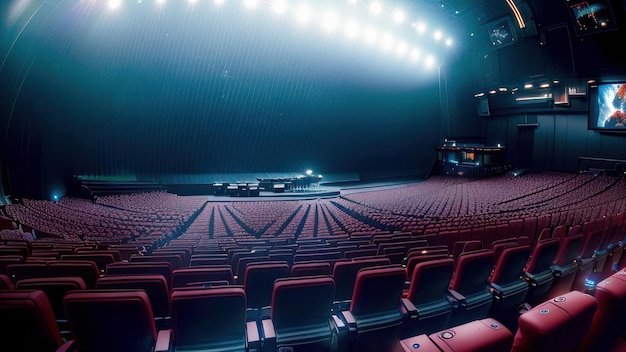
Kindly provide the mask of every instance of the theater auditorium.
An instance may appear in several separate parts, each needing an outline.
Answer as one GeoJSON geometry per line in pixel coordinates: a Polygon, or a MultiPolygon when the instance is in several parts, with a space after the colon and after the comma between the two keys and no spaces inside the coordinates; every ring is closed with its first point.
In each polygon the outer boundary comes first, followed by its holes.
{"type": "Polygon", "coordinates": [[[266,352],[415,352],[626,351],[626,59],[622,49],[626,35],[626,0],[3,0],[0,9],[0,352],[161,352],[165,351],[266,352]]]}

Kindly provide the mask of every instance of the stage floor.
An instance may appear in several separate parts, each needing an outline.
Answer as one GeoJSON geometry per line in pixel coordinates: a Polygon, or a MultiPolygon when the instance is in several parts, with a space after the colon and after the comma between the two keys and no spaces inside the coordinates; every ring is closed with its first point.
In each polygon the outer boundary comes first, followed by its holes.
{"type": "Polygon", "coordinates": [[[261,191],[258,197],[234,197],[226,195],[222,196],[208,195],[208,202],[258,201],[293,200],[299,200],[335,198],[343,194],[347,194],[364,192],[394,188],[404,187],[408,185],[420,182],[420,180],[397,180],[395,181],[378,181],[374,182],[362,181],[355,181],[342,183],[322,184],[317,188],[307,190],[289,191],[281,193],[269,192],[261,191]]]}

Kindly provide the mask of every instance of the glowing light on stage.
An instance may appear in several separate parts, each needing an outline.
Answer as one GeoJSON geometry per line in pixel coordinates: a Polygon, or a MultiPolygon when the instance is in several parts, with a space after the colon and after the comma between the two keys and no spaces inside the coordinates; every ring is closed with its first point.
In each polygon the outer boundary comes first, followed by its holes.
{"type": "Polygon", "coordinates": [[[369,8],[371,13],[375,15],[377,15],[381,13],[383,9],[383,8],[382,4],[378,1],[375,1],[371,3],[369,8]]]}
{"type": "Polygon", "coordinates": [[[337,14],[333,11],[329,11],[323,16],[321,25],[325,32],[330,33],[335,31],[338,26],[339,22],[339,19],[337,14]]]}
{"type": "Polygon", "coordinates": [[[358,0],[348,0],[348,3],[352,5],[354,5],[358,3],[358,0]]]}
{"type": "Polygon", "coordinates": [[[451,38],[447,38],[449,39],[446,39],[445,44],[446,46],[451,47],[453,43],[452,39],[451,38]]]}
{"type": "Polygon", "coordinates": [[[422,22],[414,22],[412,26],[418,33],[423,34],[425,31],[426,33],[427,28],[426,24],[422,22]]]}
{"type": "Polygon", "coordinates": [[[223,5],[225,0],[215,0],[213,1],[216,6],[221,6],[223,5]]]}
{"type": "Polygon", "coordinates": [[[433,56],[428,56],[425,61],[425,67],[428,68],[433,68],[435,66],[436,60],[433,56]]]}
{"type": "Polygon", "coordinates": [[[406,15],[404,11],[400,9],[398,9],[394,11],[393,15],[393,19],[395,23],[400,24],[404,22],[406,18],[406,15]]]}
{"type": "Polygon", "coordinates": [[[188,0],[189,5],[195,5],[196,1],[197,0],[188,0]]]}
{"type": "Polygon", "coordinates": [[[435,31],[433,35],[434,39],[438,41],[442,39],[443,35],[444,34],[440,31],[435,31]]]}
{"type": "Polygon", "coordinates": [[[378,38],[378,33],[376,29],[376,28],[370,26],[365,30],[364,37],[365,42],[367,45],[371,45],[375,43],[378,38]]]}
{"type": "Polygon", "coordinates": [[[249,9],[250,10],[256,9],[258,6],[259,1],[257,0],[245,0],[244,3],[245,8],[249,9]]]}
{"type": "Polygon", "coordinates": [[[113,10],[119,8],[121,5],[121,0],[109,0],[108,3],[108,8],[113,10]]]}
{"type": "Polygon", "coordinates": [[[402,41],[401,41],[397,44],[396,49],[396,55],[400,57],[403,57],[407,52],[408,51],[406,42],[402,41]]]}
{"type": "Polygon", "coordinates": [[[312,9],[306,4],[302,4],[297,8],[295,17],[297,22],[302,25],[308,25],[311,20],[313,16],[312,9]]]}
{"type": "Polygon", "coordinates": [[[411,62],[416,62],[420,59],[421,55],[421,53],[419,49],[415,48],[413,48],[410,53],[410,58],[411,62]]]}
{"type": "Polygon", "coordinates": [[[307,170],[306,173],[308,175],[312,175],[313,173],[313,171],[311,170],[307,170]]]}
{"type": "Polygon", "coordinates": [[[165,0],[158,0],[156,1],[157,5],[161,6],[162,5],[165,3],[165,0]]]}
{"type": "Polygon", "coordinates": [[[271,8],[273,13],[280,15],[284,14],[286,12],[287,8],[287,4],[286,0],[273,0],[271,4],[271,8]]]}
{"type": "Polygon", "coordinates": [[[392,35],[388,33],[385,33],[381,39],[381,49],[384,51],[388,51],[392,48],[394,43],[394,39],[392,35]]]}
{"type": "Polygon", "coordinates": [[[359,25],[355,20],[350,20],[346,23],[345,27],[345,31],[346,37],[350,38],[351,39],[357,36],[358,35],[360,26],[359,25]]]}

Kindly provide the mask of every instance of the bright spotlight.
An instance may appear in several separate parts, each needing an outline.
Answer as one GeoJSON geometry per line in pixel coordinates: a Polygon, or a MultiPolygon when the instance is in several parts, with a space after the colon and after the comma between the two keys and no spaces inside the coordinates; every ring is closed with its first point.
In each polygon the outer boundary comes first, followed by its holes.
{"type": "Polygon", "coordinates": [[[419,49],[415,48],[413,48],[410,53],[410,60],[413,62],[415,62],[419,60],[421,55],[421,53],[419,49]]]}
{"type": "Polygon", "coordinates": [[[408,50],[406,42],[402,41],[400,41],[396,46],[396,54],[397,56],[402,57],[406,54],[408,50]]]}
{"type": "Polygon", "coordinates": [[[425,32],[427,28],[426,24],[422,22],[414,22],[412,26],[417,32],[421,34],[425,32]]]}
{"type": "Polygon", "coordinates": [[[376,29],[376,28],[369,26],[365,31],[364,35],[364,39],[366,44],[371,45],[375,43],[378,38],[378,33],[376,29]]]}
{"type": "Polygon", "coordinates": [[[436,60],[435,59],[433,56],[428,56],[424,62],[426,67],[429,68],[433,68],[435,65],[436,60]]]}
{"type": "Polygon", "coordinates": [[[323,30],[329,33],[335,31],[338,25],[339,21],[338,15],[334,12],[330,11],[323,15],[321,26],[322,25],[323,30]]]}
{"type": "Polygon", "coordinates": [[[158,0],[155,2],[159,5],[163,5],[165,2],[165,0],[158,0]]]}
{"type": "Polygon", "coordinates": [[[348,3],[352,5],[357,4],[358,2],[358,0],[348,0],[348,3]]]}
{"type": "Polygon", "coordinates": [[[357,36],[359,32],[359,24],[354,20],[350,20],[346,23],[345,28],[345,35],[349,38],[351,39],[357,36]]]}
{"type": "Polygon", "coordinates": [[[381,39],[381,48],[383,51],[387,51],[391,49],[392,48],[394,44],[394,40],[391,34],[387,33],[383,35],[383,36],[381,39]]]}
{"type": "Polygon", "coordinates": [[[214,4],[217,6],[220,6],[224,4],[224,0],[214,0],[214,4]]]}
{"type": "Polygon", "coordinates": [[[313,171],[311,170],[307,170],[306,173],[308,175],[312,175],[313,173],[313,171]]]}
{"type": "Polygon", "coordinates": [[[245,0],[244,2],[244,6],[248,9],[253,10],[251,9],[256,9],[258,6],[259,1],[257,0],[245,0]]]}
{"type": "Polygon", "coordinates": [[[286,0],[273,0],[271,6],[272,11],[276,14],[281,15],[286,12],[287,8],[287,4],[286,0]]]}
{"type": "Polygon", "coordinates": [[[399,24],[403,23],[406,18],[406,15],[404,11],[400,9],[396,9],[393,14],[393,18],[394,22],[399,24]]]}
{"type": "Polygon", "coordinates": [[[108,7],[113,10],[119,8],[121,4],[121,0],[109,0],[108,3],[108,7]]]}
{"type": "Polygon", "coordinates": [[[445,43],[445,45],[449,47],[452,46],[453,42],[451,38],[448,38],[445,43]]]}
{"type": "Polygon", "coordinates": [[[435,31],[434,35],[434,39],[438,41],[443,37],[443,35],[441,31],[435,31]]]}
{"type": "Polygon", "coordinates": [[[373,1],[370,5],[369,9],[372,14],[377,15],[381,13],[383,9],[383,8],[382,4],[378,1],[373,1]]]}
{"type": "Polygon", "coordinates": [[[196,2],[196,0],[188,0],[188,2],[190,5],[194,5],[196,2]]]}
{"type": "Polygon", "coordinates": [[[303,25],[307,25],[311,20],[313,16],[311,8],[307,5],[306,4],[302,4],[297,8],[295,17],[297,22],[303,25]]]}

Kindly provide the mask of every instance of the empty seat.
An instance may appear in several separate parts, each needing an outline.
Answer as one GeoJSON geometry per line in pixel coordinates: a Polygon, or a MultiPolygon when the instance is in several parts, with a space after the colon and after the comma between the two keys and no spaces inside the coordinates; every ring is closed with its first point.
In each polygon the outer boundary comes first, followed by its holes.
{"type": "Polygon", "coordinates": [[[74,340],[64,342],[60,333],[54,313],[46,294],[40,290],[0,290],[0,338],[2,350],[14,352],[30,352],[34,351],[49,352],[73,351],[75,347],[74,340]]]}
{"type": "Polygon", "coordinates": [[[287,263],[283,262],[262,262],[248,265],[245,272],[244,281],[244,287],[246,294],[248,309],[252,310],[251,315],[261,319],[263,316],[262,310],[268,310],[272,303],[272,299],[274,283],[277,279],[290,277],[290,269],[287,263]]]}
{"type": "Polygon", "coordinates": [[[107,265],[116,262],[120,262],[116,258],[112,253],[93,253],[85,252],[87,253],[75,254],[70,254],[62,255],[61,258],[62,261],[93,261],[99,269],[101,273],[104,273],[107,265]]]}
{"type": "Polygon", "coordinates": [[[527,303],[534,305],[543,301],[546,299],[546,294],[549,290],[554,280],[554,274],[551,268],[552,264],[556,257],[561,243],[561,238],[549,239],[537,243],[532,253],[524,272],[524,278],[529,284],[529,288],[526,299],[527,303]]]}
{"type": "Polygon", "coordinates": [[[333,330],[332,325],[331,309],[334,295],[334,280],[330,277],[303,277],[299,278],[285,278],[276,280],[272,291],[270,319],[262,319],[263,334],[265,339],[264,351],[276,351],[282,347],[291,347],[295,351],[331,351],[332,334],[333,330]]]}
{"type": "Polygon", "coordinates": [[[426,261],[416,265],[410,282],[410,286],[406,298],[414,305],[417,310],[417,319],[411,319],[404,328],[403,333],[403,337],[432,333],[447,327],[450,316],[452,312],[452,305],[448,299],[448,290],[454,270],[454,260],[450,258],[426,261]]]}
{"type": "Polygon", "coordinates": [[[66,317],[63,304],[63,299],[66,293],[73,290],[85,290],[87,287],[83,279],[79,277],[52,277],[48,278],[36,278],[19,280],[16,284],[16,289],[27,290],[42,290],[46,295],[52,308],[57,321],[65,321],[66,317]]]}
{"type": "Polygon", "coordinates": [[[492,250],[482,250],[461,254],[455,266],[455,271],[449,286],[452,296],[457,302],[457,306],[452,312],[448,326],[457,326],[472,321],[486,318],[490,310],[493,300],[493,296],[489,288],[489,278],[494,266],[494,256],[492,250]]]}
{"type": "Polygon", "coordinates": [[[172,272],[172,288],[179,288],[189,286],[197,286],[210,285],[211,282],[220,282],[224,281],[230,284],[234,284],[234,278],[230,266],[226,265],[220,265],[222,266],[204,267],[193,267],[177,269],[172,272]]]}
{"type": "MultiPolygon", "coordinates": [[[[158,350],[154,346],[162,346],[162,342],[157,342],[157,333],[149,298],[144,290],[88,290],[68,292],[63,300],[71,332],[80,350],[96,352],[123,351],[134,352],[149,352],[158,350]]],[[[163,334],[161,338],[167,340],[166,345],[169,345],[169,335],[163,334]]]]}
{"type": "Polygon", "coordinates": [[[242,287],[229,287],[206,289],[183,290],[173,291],[171,296],[172,312],[172,322],[173,338],[175,350],[188,351],[207,351],[211,350],[228,351],[247,351],[250,344],[255,350],[260,344],[259,333],[256,322],[246,322],[246,301],[245,292],[242,287]]]}
{"type": "MultiPolygon", "coordinates": [[[[341,312],[342,321],[349,327],[346,339],[347,351],[370,351],[375,352],[393,351],[399,343],[403,325],[406,315],[403,309],[402,296],[406,275],[404,268],[397,266],[379,267],[366,268],[359,271],[356,278],[355,286],[349,310],[341,312]]],[[[406,301],[407,310],[416,314],[416,308],[410,307],[411,303],[406,301]]]]}
{"type": "Polygon", "coordinates": [[[54,277],[81,277],[85,283],[87,289],[94,288],[97,280],[101,277],[101,272],[95,263],[91,261],[53,261],[48,263],[49,271],[49,276],[54,277]]]}
{"type": "Polygon", "coordinates": [[[152,275],[150,274],[162,275],[166,280],[169,288],[171,286],[172,266],[170,262],[165,261],[163,262],[134,262],[124,263],[124,262],[108,264],[104,274],[108,276],[113,275],[152,275]]]}
{"type": "Polygon", "coordinates": [[[490,282],[490,285],[495,298],[491,308],[490,316],[501,322],[511,330],[516,330],[515,325],[517,321],[517,317],[516,313],[520,305],[525,302],[525,298],[528,291],[528,283],[523,278],[523,272],[530,255],[530,246],[516,246],[504,249],[499,259],[496,263],[490,282]]]}
{"type": "Polygon", "coordinates": [[[592,320],[597,308],[597,303],[593,296],[576,291],[572,291],[556,297],[536,306],[519,317],[518,326],[511,352],[524,351],[573,351],[584,337],[591,325],[592,320]]]}
{"type": "Polygon", "coordinates": [[[30,278],[37,278],[48,277],[48,264],[44,262],[40,263],[30,263],[8,264],[6,270],[7,274],[13,283],[15,283],[20,280],[30,278]]]}
{"type": "Polygon", "coordinates": [[[331,264],[326,262],[315,262],[313,263],[298,263],[294,264],[291,268],[290,277],[316,276],[330,276],[332,273],[331,264]]]}
{"type": "Polygon", "coordinates": [[[345,310],[349,309],[350,302],[352,298],[355,283],[358,272],[363,268],[381,266],[390,265],[389,258],[381,258],[344,262],[339,262],[335,263],[332,276],[333,276],[335,283],[335,298],[334,310],[345,310]]]}
{"type": "Polygon", "coordinates": [[[181,256],[178,254],[163,254],[158,255],[131,255],[129,262],[133,263],[134,262],[169,262],[171,265],[171,270],[175,270],[179,268],[183,267],[183,262],[181,256]]]}
{"type": "Polygon", "coordinates": [[[170,296],[169,287],[165,279],[162,275],[125,275],[121,276],[104,276],[98,279],[95,288],[98,289],[140,289],[145,291],[149,298],[156,325],[160,328],[164,328],[168,326],[168,320],[170,317],[170,296]]]}
{"type": "Polygon", "coordinates": [[[554,297],[569,292],[571,289],[577,273],[578,267],[575,261],[577,257],[577,253],[582,243],[583,237],[582,233],[577,235],[567,236],[563,239],[552,265],[551,268],[554,274],[554,278],[549,291],[546,293],[546,297],[554,297]]]}

